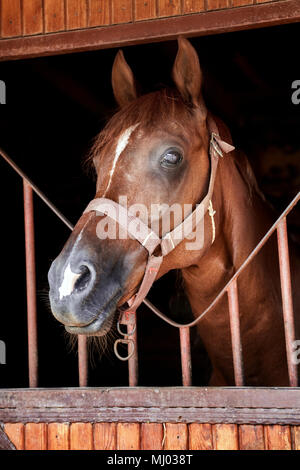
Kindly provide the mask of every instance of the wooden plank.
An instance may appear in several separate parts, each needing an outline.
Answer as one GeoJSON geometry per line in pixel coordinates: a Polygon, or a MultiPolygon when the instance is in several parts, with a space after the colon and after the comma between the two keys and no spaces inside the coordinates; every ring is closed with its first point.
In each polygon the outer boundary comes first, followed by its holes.
{"type": "Polygon", "coordinates": [[[254,3],[254,0],[232,0],[232,7],[242,6],[252,4],[254,3]]]}
{"type": "Polygon", "coordinates": [[[205,0],[184,0],[183,3],[183,14],[186,14],[200,12],[204,10],[205,10],[205,0]]]}
{"type": "Polygon", "coordinates": [[[0,424],[0,450],[16,450],[16,448],[15,446],[9,438],[4,429],[2,424],[0,424]]]}
{"type": "Polygon", "coordinates": [[[27,423],[25,426],[25,450],[47,450],[47,425],[44,423],[27,423]]]}
{"type": "Polygon", "coordinates": [[[42,0],[32,0],[29,2],[23,2],[23,35],[30,35],[39,34],[43,33],[43,15],[42,0]]]}
{"type": "Polygon", "coordinates": [[[158,17],[173,16],[182,14],[181,13],[181,1],[179,0],[158,0],[158,17]]]}
{"type": "Polygon", "coordinates": [[[93,430],[94,440],[94,450],[117,450],[117,432],[116,423],[96,423],[93,430]]]}
{"type": "Polygon", "coordinates": [[[188,429],[186,424],[180,423],[166,423],[166,433],[164,445],[164,450],[184,450],[188,449],[188,429]]]}
{"type": "Polygon", "coordinates": [[[65,28],[65,17],[64,0],[44,0],[44,11],[45,31],[46,33],[58,31],[63,31],[65,28]]]}
{"type": "Polygon", "coordinates": [[[109,25],[111,22],[111,13],[110,11],[111,7],[110,0],[88,0],[88,26],[91,27],[106,25],[109,25]]]}
{"type": "Polygon", "coordinates": [[[133,20],[132,1],[133,0],[111,0],[112,2],[112,24],[116,24],[125,23],[131,22],[133,20]]]}
{"type": "Polygon", "coordinates": [[[4,429],[7,435],[11,441],[15,446],[17,450],[24,450],[24,424],[22,423],[6,423],[4,427],[4,429]]]}
{"type": "Polygon", "coordinates": [[[162,445],[164,436],[163,425],[158,423],[141,423],[141,450],[162,450],[163,446],[162,445]]]}
{"type": "Polygon", "coordinates": [[[1,0],[1,37],[9,37],[18,36],[22,35],[22,31],[21,8],[21,0],[1,0]]]}
{"type": "Polygon", "coordinates": [[[293,449],[296,450],[300,450],[300,426],[293,426],[293,444],[294,442],[293,449]]]}
{"type": "Polygon", "coordinates": [[[117,450],[140,450],[140,425],[137,423],[117,423],[117,450]]]}
{"type": "Polygon", "coordinates": [[[213,450],[212,428],[211,424],[205,423],[201,424],[193,423],[189,425],[189,449],[194,450],[213,450]]]}
{"type": "Polygon", "coordinates": [[[230,0],[207,0],[207,10],[212,10],[228,8],[230,7],[230,0]]]}
{"type": "Polygon", "coordinates": [[[92,387],[90,388],[42,389],[0,389],[0,409],[12,408],[37,408],[41,410],[45,408],[74,408],[74,407],[87,409],[91,408],[120,407],[167,407],[226,408],[225,412],[235,408],[276,408],[284,410],[289,409],[300,409],[300,388],[282,387],[278,388],[250,387],[160,387],[119,387],[121,388],[92,387]]]}
{"type": "Polygon", "coordinates": [[[265,426],[265,434],[266,450],[291,450],[291,437],[290,426],[271,425],[271,426],[267,425],[269,426],[265,426]]]}
{"type": "Polygon", "coordinates": [[[121,407],[85,408],[73,406],[75,407],[63,408],[60,407],[47,409],[37,408],[28,408],[0,409],[0,422],[73,422],[83,422],[95,423],[101,421],[109,422],[140,423],[146,422],[157,423],[163,423],[167,422],[176,423],[214,423],[251,424],[255,425],[264,424],[300,425],[300,408],[294,408],[286,409],[274,408],[270,409],[258,408],[222,408],[168,407],[164,408],[158,407],[121,407]]]}
{"type": "Polygon", "coordinates": [[[0,43],[0,61],[60,54],[104,49],[112,47],[122,47],[132,45],[176,39],[181,34],[189,37],[222,33],[231,31],[246,30],[254,28],[273,26],[280,24],[296,23],[300,21],[300,2],[296,0],[279,0],[279,1],[258,5],[252,5],[241,8],[228,9],[204,12],[197,14],[176,16],[171,18],[163,18],[146,22],[139,22],[96,28],[91,28],[75,31],[71,31],[43,36],[38,36],[9,39],[3,39],[0,43]]]}
{"type": "Polygon", "coordinates": [[[135,18],[136,21],[151,19],[157,17],[156,0],[134,0],[134,4],[135,18]]]}
{"type": "Polygon", "coordinates": [[[70,446],[69,425],[68,423],[48,423],[48,450],[69,450],[70,446]]]}
{"type": "Polygon", "coordinates": [[[66,0],[66,29],[69,30],[84,28],[87,26],[87,0],[66,0]]]}
{"type": "Polygon", "coordinates": [[[283,424],[300,425],[300,389],[294,388],[267,388],[227,387],[221,388],[183,387],[149,388],[145,387],[125,388],[25,389],[10,389],[0,390],[0,422],[132,422],[150,422],[159,423],[168,422],[197,423],[275,424],[283,424]]]}
{"type": "Polygon", "coordinates": [[[212,427],[214,447],[217,450],[238,450],[239,446],[238,435],[238,428],[236,424],[214,424],[212,427]]]}
{"type": "Polygon", "coordinates": [[[72,423],[70,427],[70,450],[93,450],[93,429],[91,423],[72,423]]]}
{"type": "Polygon", "coordinates": [[[255,426],[256,425],[239,425],[239,446],[240,450],[265,450],[264,435],[264,431],[263,426],[259,425],[255,426]]]}

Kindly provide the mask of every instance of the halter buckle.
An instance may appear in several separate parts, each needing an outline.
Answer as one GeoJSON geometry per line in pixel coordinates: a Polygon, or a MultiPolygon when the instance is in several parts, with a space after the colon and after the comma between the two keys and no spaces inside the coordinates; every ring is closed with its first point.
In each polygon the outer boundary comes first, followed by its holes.
{"type": "Polygon", "coordinates": [[[218,142],[218,140],[221,138],[216,133],[212,132],[211,135],[210,145],[211,145],[216,153],[222,158],[223,158],[223,153],[218,142]]]}

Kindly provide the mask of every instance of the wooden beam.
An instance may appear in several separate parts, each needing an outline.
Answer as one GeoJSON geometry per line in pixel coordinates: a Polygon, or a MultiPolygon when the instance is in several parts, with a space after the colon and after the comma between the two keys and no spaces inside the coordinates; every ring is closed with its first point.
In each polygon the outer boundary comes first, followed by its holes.
{"type": "Polygon", "coordinates": [[[99,422],[148,423],[209,423],[262,424],[300,425],[300,388],[249,388],[227,387],[221,388],[181,387],[151,388],[136,387],[123,388],[40,389],[0,389],[0,422],[16,423],[21,422],[41,423],[86,422],[95,423],[99,422]]]}
{"type": "Polygon", "coordinates": [[[202,12],[197,14],[179,16],[125,24],[42,35],[31,37],[4,39],[0,40],[0,60],[10,60],[23,58],[36,57],[117,47],[145,43],[164,41],[174,39],[181,35],[189,37],[213,34],[271,26],[296,22],[300,22],[300,2],[296,0],[281,0],[276,2],[252,5],[222,10],[202,12]]]}
{"type": "Polygon", "coordinates": [[[103,387],[71,388],[35,388],[0,389],[0,414],[4,408],[35,408],[39,409],[46,408],[69,408],[73,407],[100,408],[105,407],[109,408],[118,407],[172,407],[217,408],[269,408],[288,409],[295,408],[300,410],[300,388],[284,387],[155,387],[121,387],[109,388],[103,387]]]}

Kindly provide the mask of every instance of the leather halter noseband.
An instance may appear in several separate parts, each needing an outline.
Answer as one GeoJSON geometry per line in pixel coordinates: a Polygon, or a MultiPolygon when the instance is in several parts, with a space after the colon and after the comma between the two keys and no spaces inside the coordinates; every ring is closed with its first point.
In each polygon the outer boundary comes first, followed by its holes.
{"type": "Polygon", "coordinates": [[[100,215],[110,217],[122,227],[144,247],[148,252],[148,259],[143,279],[138,291],[130,305],[128,311],[135,312],[138,307],[143,301],[148,293],[154,282],[164,257],[176,248],[176,247],[183,239],[181,234],[185,234],[184,238],[191,234],[199,223],[204,217],[207,210],[210,210],[210,216],[213,212],[211,201],[215,180],[219,157],[223,157],[223,152],[227,153],[233,150],[233,146],[223,141],[220,137],[216,122],[208,115],[208,127],[210,134],[210,142],[209,151],[211,168],[210,169],[210,177],[208,191],[206,195],[193,211],[178,225],[171,231],[166,234],[161,238],[143,222],[132,214],[124,207],[109,199],[103,198],[96,198],[89,203],[84,213],[94,211],[100,215]],[[153,253],[159,245],[161,248],[161,255],[156,257],[153,253]]]}

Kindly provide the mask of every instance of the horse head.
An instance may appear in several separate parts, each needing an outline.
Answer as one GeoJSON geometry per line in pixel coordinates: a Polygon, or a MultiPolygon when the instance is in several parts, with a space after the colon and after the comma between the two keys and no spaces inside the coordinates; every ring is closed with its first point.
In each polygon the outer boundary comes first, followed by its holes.
{"type": "MultiPolygon", "coordinates": [[[[187,39],[179,38],[178,51],[173,67],[172,75],[176,87],[138,96],[134,76],[121,51],[116,56],[112,71],[112,84],[115,97],[120,108],[97,137],[90,156],[97,174],[96,198],[104,198],[132,208],[146,226],[156,225],[156,231],[161,237],[165,232],[162,222],[167,211],[160,208],[178,207],[180,211],[172,211],[169,221],[171,230],[181,222],[182,207],[191,207],[192,211],[208,192],[210,169],[209,147],[210,137],[207,122],[208,115],[202,95],[202,75],[197,53],[187,39]],[[153,212],[153,206],[160,209],[153,212]]],[[[107,236],[108,230],[107,216],[90,210],[82,215],[62,251],[52,264],[49,272],[50,300],[53,314],[72,334],[103,335],[109,330],[116,310],[135,295],[143,278],[148,257],[147,251],[133,236],[126,236],[126,230],[118,224],[116,236],[107,236]]],[[[211,245],[212,229],[209,224],[199,250],[187,250],[183,240],[162,261],[156,279],[170,270],[191,266],[211,245]]],[[[154,254],[160,255],[158,246],[154,254]]]]}

